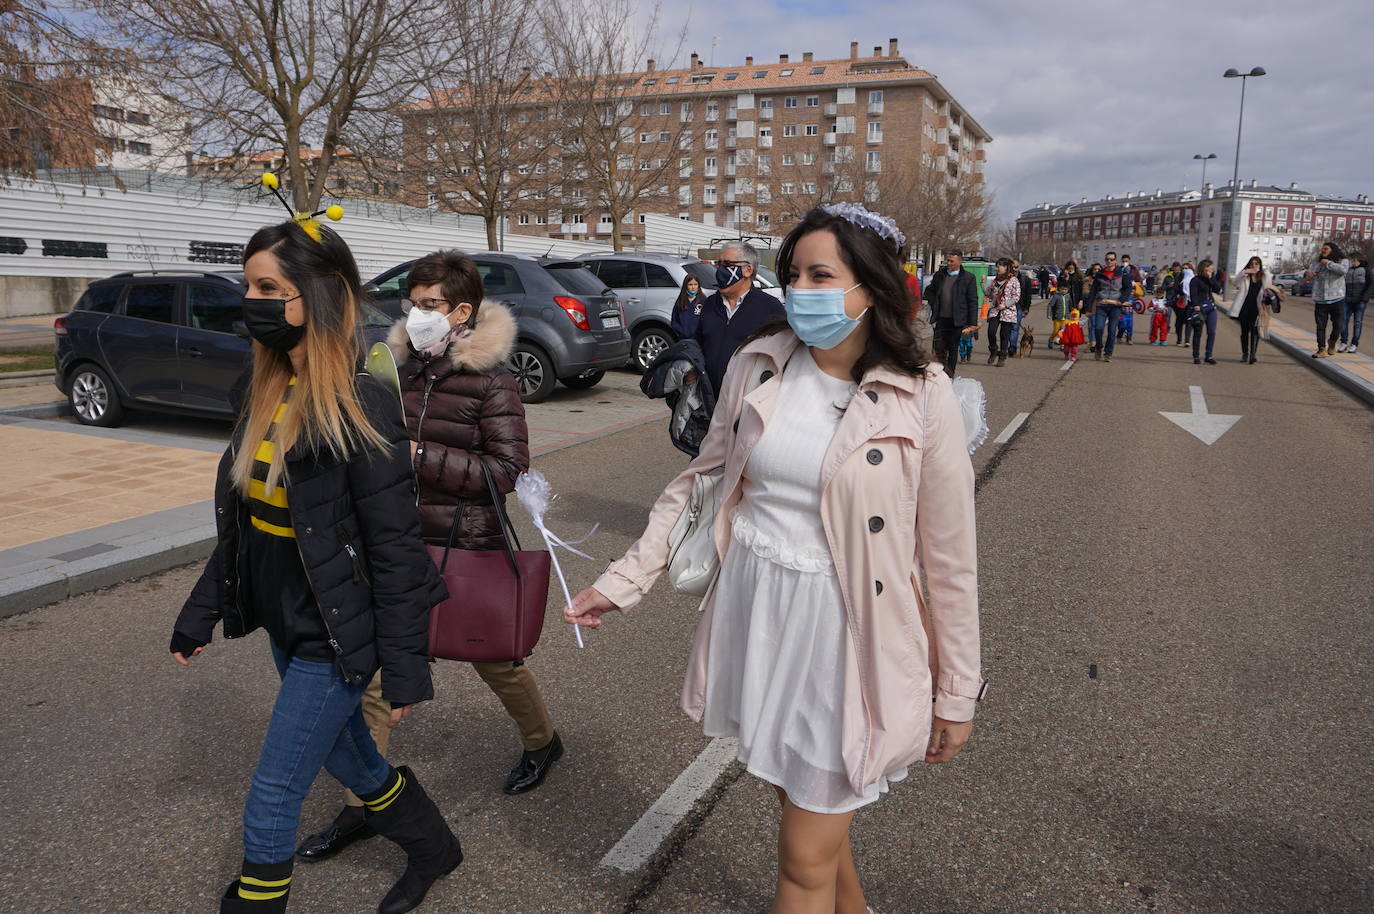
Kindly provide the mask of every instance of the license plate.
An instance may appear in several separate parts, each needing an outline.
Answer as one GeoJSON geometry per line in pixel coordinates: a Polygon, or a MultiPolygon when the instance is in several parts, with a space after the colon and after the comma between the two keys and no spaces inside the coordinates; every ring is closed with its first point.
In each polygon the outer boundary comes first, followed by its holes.
{"type": "Polygon", "coordinates": [[[603,327],[607,329],[617,329],[622,326],[621,319],[617,316],[608,316],[603,318],[603,327]]]}

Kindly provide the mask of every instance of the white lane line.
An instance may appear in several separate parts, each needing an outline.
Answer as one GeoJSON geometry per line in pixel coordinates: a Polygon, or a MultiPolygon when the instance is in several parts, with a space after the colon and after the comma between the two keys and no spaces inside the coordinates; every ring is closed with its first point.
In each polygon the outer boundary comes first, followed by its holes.
{"type": "Polygon", "coordinates": [[[1066,360],[1059,370],[1062,371],[1067,371],[1071,369],[1075,364],[1075,360],[1066,360]]]}
{"type": "Polygon", "coordinates": [[[1029,412],[1022,412],[1017,414],[1004,430],[994,440],[994,444],[1004,444],[1009,440],[1026,420],[1029,416],[1029,412]]]}
{"type": "Polygon", "coordinates": [[[635,824],[600,861],[601,865],[625,872],[637,871],[649,859],[701,796],[708,790],[736,757],[738,741],[734,738],[720,737],[713,740],[640,818],[635,824]]]}

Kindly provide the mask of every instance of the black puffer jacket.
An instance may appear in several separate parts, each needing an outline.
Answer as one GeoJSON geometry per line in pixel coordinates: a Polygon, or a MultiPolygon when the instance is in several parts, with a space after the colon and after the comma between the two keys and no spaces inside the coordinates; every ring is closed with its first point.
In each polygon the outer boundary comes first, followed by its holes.
{"type": "Polygon", "coordinates": [[[418,444],[413,459],[418,482],[422,536],[428,544],[442,545],[447,541],[456,509],[462,512],[454,548],[485,550],[503,549],[499,520],[478,461],[484,459],[499,493],[513,492],[516,478],[529,468],[528,430],[516,380],[504,366],[516,342],[517,322],[507,307],[491,300],[482,302],[472,334],[451,343],[444,355],[432,358],[417,353],[409,344],[403,319],[392,328],[388,341],[398,364],[409,435],[418,444]]]}
{"type": "MultiPolygon", "coordinates": [[[[393,394],[367,375],[357,377],[358,396],[369,419],[390,443],[389,451],[364,453],[344,462],[326,450],[317,453],[301,442],[286,454],[286,484],[293,526],[304,567],[334,648],[340,673],[350,683],[364,684],[381,668],[383,696],[393,704],[408,705],[433,698],[428,657],[428,623],[430,608],[448,595],[420,539],[414,480],[409,461],[409,441],[393,394]]],[[[219,542],[175,623],[175,631],[197,642],[209,643],[216,623],[222,621],[225,638],[240,638],[261,626],[245,598],[241,529],[247,524],[247,504],[229,478],[234,455],[243,444],[240,424],[219,464],[215,499],[219,542]]],[[[241,379],[230,399],[239,409],[245,380],[241,379]]]]}

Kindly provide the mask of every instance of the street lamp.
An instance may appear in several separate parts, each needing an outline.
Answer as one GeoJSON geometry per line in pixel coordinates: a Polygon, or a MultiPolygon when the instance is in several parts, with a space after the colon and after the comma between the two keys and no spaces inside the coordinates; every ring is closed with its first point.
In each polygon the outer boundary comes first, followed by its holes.
{"type": "Polygon", "coordinates": [[[1239,221],[1239,188],[1238,167],[1243,124],[1243,117],[1246,82],[1250,77],[1260,77],[1266,75],[1266,70],[1262,67],[1255,67],[1248,73],[1242,73],[1234,68],[1227,69],[1223,74],[1223,78],[1242,78],[1242,88],[1239,113],[1236,149],[1233,168],[1232,201],[1234,205],[1230,230],[1227,236],[1227,255],[1222,264],[1227,266],[1233,253],[1231,249],[1239,221]]]}
{"type": "MultiPolygon", "coordinates": [[[[1202,161],[1201,191],[1205,194],[1206,183],[1205,178],[1207,165],[1208,161],[1217,158],[1216,154],[1210,153],[1205,156],[1201,154],[1194,154],[1193,159],[1202,161]]],[[[1195,260],[1200,260],[1200,252],[1202,231],[1201,208],[1199,208],[1199,217],[1197,221],[1197,243],[1195,253],[1195,260]]]]}

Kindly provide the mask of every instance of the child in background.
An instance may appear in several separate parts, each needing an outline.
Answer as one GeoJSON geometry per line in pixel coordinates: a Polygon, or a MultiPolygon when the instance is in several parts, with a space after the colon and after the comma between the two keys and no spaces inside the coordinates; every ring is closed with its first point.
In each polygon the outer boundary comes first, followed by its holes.
{"type": "Polygon", "coordinates": [[[963,334],[960,338],[958,350],[958,358],[961,363],[966,363],[971,359],[978,334],[975,330],[974,332],[963,334]]]}
{"type": "Polygon", "coordinates": [[[1117,340],[1124,340],[1127,345],[1132,345],[1134,314],[1143,310],[1143,306],[1139,298],[1131,302],[1125,303],[1121,310],[1117,331],[1117,340]]]}
{"type": "Polygon", "coordinates": [[[1170,330],[1170,307],[1166,298],[1161,296],[1153,298],[1149,307],[1149,311],[1151,319],[1150,330],[1150,345],[1155,346],[1166,346],[1170,330]]]}
{"type": "Polygon", "coordinates": [[[1080,315],[1078,309],[1073,309],[1070,313],[1070,318],[1059,331],[1059,340],[1062,352],[1067,360],[1076,361],[1078,357],[1077,352],[1079,346],[1083,344],[1085,338],[1082,327],[1079,321],[1080,315]]]}

